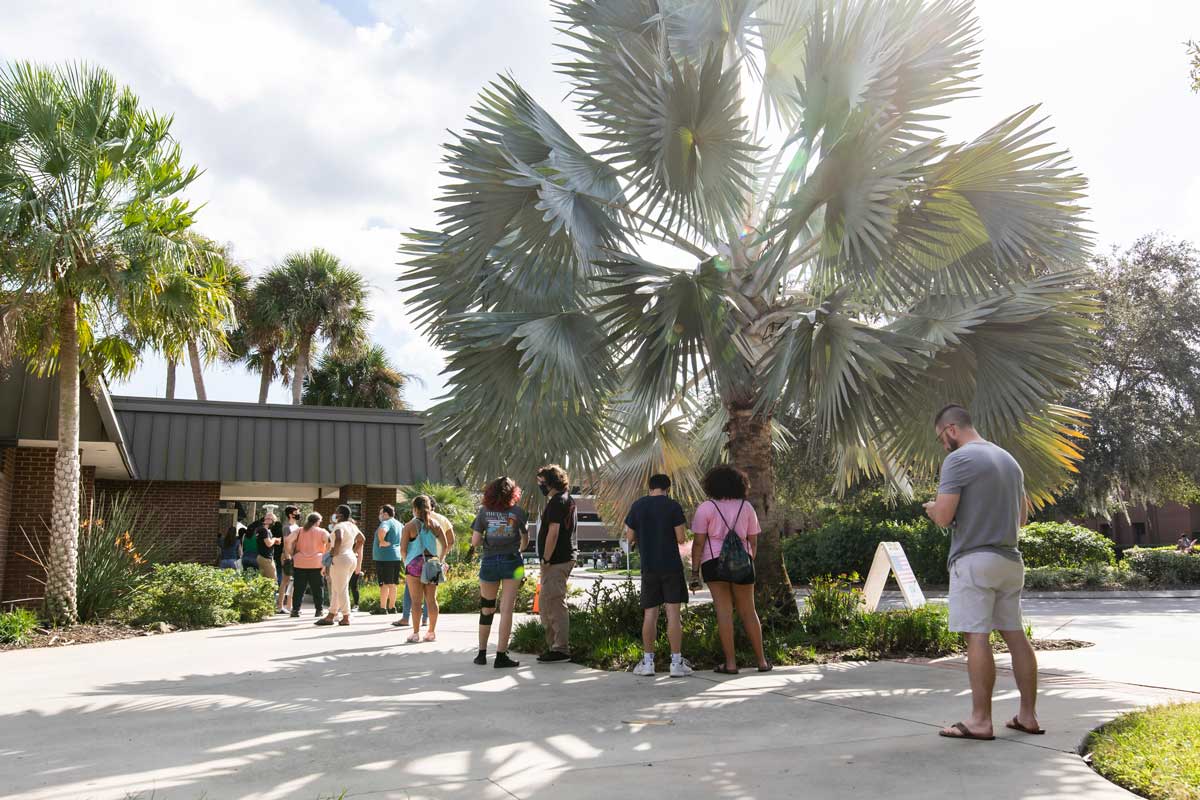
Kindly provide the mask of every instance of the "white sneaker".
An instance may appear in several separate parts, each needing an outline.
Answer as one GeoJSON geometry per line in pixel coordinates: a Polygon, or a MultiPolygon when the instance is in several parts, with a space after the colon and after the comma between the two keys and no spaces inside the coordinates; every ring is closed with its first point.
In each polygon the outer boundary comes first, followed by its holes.
{"type": "Polygon", "coordinates": [[[655,674],[655,668],[653,663],[648,663],[644,660],[641,660],[634,669],[633,673],[638,676],[646,676],[653,677],[655,674]]]}
{"type": "Polygon", "coordinates": [[[672,664],[670,668],[670,677],[675,678],[689,677],[693,672],[691,665],[684,659],[677,664],[672,664]]]}

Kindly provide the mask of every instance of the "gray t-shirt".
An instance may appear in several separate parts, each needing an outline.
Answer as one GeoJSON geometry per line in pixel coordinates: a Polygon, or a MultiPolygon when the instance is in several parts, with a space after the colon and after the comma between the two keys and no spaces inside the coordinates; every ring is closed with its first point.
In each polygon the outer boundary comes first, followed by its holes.
{"type": "Polygon", "coordinates": [[[471,529],[482,534],[483,544],[482,556],[505,555],[519,555],[521,536],[526,532],[528,515],[524,508],[516,506],[504,511],[494,511],[480,507],[471,529]]]}
{"type": "Polygon", "coordinates": [[[952,532],[948,562],[951,566],[960,556],[979,551],[993,552],[1016,561],[1021,560],[1018,544],[1021,510],[1025,498],[1023,472],[1015,459],[1005,450],[988,441],[969,442],[948,455],[942,464],[938,494],[960,495],[952,532]]]}

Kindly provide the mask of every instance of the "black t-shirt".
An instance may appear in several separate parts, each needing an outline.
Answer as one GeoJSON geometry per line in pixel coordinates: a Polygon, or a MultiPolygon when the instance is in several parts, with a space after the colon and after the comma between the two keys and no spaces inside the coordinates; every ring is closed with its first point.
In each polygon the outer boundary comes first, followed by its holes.
{"type": "Polygon", "coordinates": [[[646,572],[661,572],[680,571],[683,567],[674,530],[677,525],[685,525],[686,521],[682,507],[678,502],[666,495],[648,495],[639,499],[632,504],[625,520],[625,525],[636,532],[637,544],[641,554],[641,569],[646,572]]]}
{"type": "Polygon", "coordinates": [[[257,552],[259,556],[272,558],[277,564],[281,562],[283,551],[281,537],[281,531],[276,529],[277,523],[270,528],[266,528],[265,524],[259,523],[255,534],[256,538],[257,552]],[[277,539],[276,543],[270,547],[267,547],[264,540],[267,538],[273,538],[277,539]]]}
{"type": "Polygon", "coordinates": [[[559,493],[550,498],[541,516],[538,531],[538,553],[552,564],[564,563],[574,559],[576,548],[575,513],[576,509],[574,500],[567,493],[559,493]],[[549,525],[557,522],[560,527],[554,553],[547,554],[545,548],[549,525]]]}

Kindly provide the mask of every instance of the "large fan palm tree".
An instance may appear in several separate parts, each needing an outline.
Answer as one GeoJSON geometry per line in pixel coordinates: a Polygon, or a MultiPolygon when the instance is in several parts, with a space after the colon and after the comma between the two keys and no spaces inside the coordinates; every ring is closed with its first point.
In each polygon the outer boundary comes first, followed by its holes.
{"type": "Polygon", "coordinates": [[[77,541],[80,511],[79,400],[81,367],[94,380],[129,374],[136,365],[140,347],[158,329],[170,288],[179,285],[200,300],[199,313],[218,314],[219,296],[188,269],[190,250],[183,234],[193,221],[193,211],[179,195],[199,173],[183,163],[180,148],[170,135],[171,120],[142,108],[136,96],[105,71],[83,66],[47,68],[21,63],[0,70],[0,324],[4,349],[43,374],[57,372],[59,391],[58,436],[47,564],[46,610],[55,624],[76,620],[77,541]]]}
{"type": "Polygon", "coordinates": [[[751,475],[753,503],[765,523],[759,551],[760,601],[796,613],[772,518],[775,417],[782,413],[813,421],[812,431],[835,448],[841,482],[881,475],[902,491],[912,470],[929,471],[940,456],[929,422],[939,404],[953,399],[970,405],[983,432],[1017,454],[1034,498],[1047,500],[1077,459],[1075,413],[1055,404],[1083,360],[1090,304],[1077,288],[1089,244],[1080,204],[1086,182],[1046,140],[1035,107],[1020,110],[970,142],[950,143],[937,130],[941,106],[973,90],[980,53],[972,3],[961,0],[558,0],[568,60],[561,66],[595,145],[584,147],[511,78],[503,76],[483,91],[464,132],[447,145],[441,229],[412,231],[405,242],[403,280],[427,333],[448,353],[449,392],[433,410],[430,431],[449,462],[473,476],[532,475],[538,461],[562,459],[596,479],[609,502],[622,502],[642,487],[648,472],[666,468],[691,495],[705,454],[725,457],[751,475]]]}
{"type": "Polygon", "coordinates": [[[289,254],[282,264],[269,270],[261,279],[259,288],[271,310],[272,321],[281,328],[289,344],[290,380],[294,404],[301,404],[303,386],[310,369],[314,346],[322,339],[331,351],[342,356],[360,351],[366,341],[366,328],[371,316],[365,304],[366,285],[361,274],[343,265],[336,256],[319,247],[308,251],[289,254]]]}
{"type": "Polygon", "coordinates": [[[403,410],[408,408],[403,398],[403,389],[413,377],[396,369],[382,347],[374,345],[355,356],[348,358],[330,352],[322,356],[316,368],[309,373],[303,389],[302,399],[304,404],[346,407],[403,410]]]}

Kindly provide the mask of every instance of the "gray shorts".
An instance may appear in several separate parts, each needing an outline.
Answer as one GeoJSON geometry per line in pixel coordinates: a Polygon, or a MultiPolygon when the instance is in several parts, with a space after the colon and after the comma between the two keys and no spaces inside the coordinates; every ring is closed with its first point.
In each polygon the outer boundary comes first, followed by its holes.
{"type": "Polygon", "coordinates": [[[976,552],[964,555],[957,559],[951,567],[949,595],[949,626],[951,631],[971,633],[989,633],[993,630],[1008,631],[1023,630],[1020,598],[1024,580],[1024,567],[1022,562],[1013,560],[992,552],[976,552]]]}

